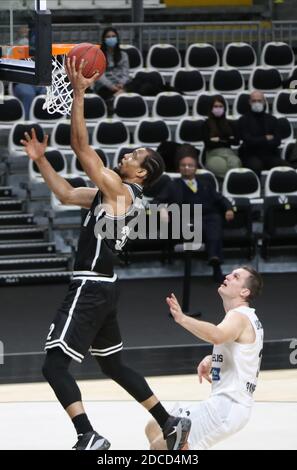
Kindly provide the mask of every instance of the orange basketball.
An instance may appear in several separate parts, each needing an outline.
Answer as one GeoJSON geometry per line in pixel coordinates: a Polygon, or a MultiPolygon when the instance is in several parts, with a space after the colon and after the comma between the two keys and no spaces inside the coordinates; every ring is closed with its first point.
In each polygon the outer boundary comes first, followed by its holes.
{"type": "Polygon", "coordinates": [[[67,57],[71,58],[75,56],[76,58],[76,68],[77,70],[83,58],[85,62],[82,71],[82,73],[85,78],[89,78],[93,76],[95,72],[99,72],[100,76],[105,72],[106,66],[106,59],[104,54],[101,50],[99,45],[95,45],[90,43],[80,43],[72,48],[68,54],[67,57]]]}

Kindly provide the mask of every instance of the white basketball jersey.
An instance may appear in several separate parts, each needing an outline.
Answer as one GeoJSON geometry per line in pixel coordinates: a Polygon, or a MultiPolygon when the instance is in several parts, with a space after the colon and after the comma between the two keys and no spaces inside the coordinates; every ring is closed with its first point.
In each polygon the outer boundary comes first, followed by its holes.
{"type": "Polygon", "coordinates": [[[235,309],[233,310],[247,316],[253,326],[256,336],[255,342],[248,344],[242,344],[235,342],[226,343],[214,346],[212,357],[212,395],[222,394],[229,397],[233,400],[246,406],[252,406],[253,400],[253,393],[256,387],[261,361],[263,345],[263,329],[261,324],[255,313],[255,309],[244,306],[235,309]]]}

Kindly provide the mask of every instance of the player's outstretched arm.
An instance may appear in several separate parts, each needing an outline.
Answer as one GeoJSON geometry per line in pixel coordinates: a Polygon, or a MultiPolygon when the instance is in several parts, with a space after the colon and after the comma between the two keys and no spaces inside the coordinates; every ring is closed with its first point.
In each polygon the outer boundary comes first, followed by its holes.
{"type": "Polygon", "coordinates": [[[211,323],[195,319],[183,313],[179,304],[174,294],[172,292],[171,296],[166,298],[167,303],[170,309],[170,311],[175,321],[181,326],[194,335],[212,344],[221,344],[227,342],[235,341],[239,337],[246,325],[244,315],[235,312],[231,315],[227,315],[223,321],[217,326],[211,323]]]}
{"type": "Polygon", "coordinates": [[[24,137],[26,137],[20,141],[25,148],[28,157],[36,163],[48,187],[54,192],[56,196],[63,204],[70,205],[77,205],[81,207],[90,208],[93,200],[96,194],[97,190],[93,188],[73,188],[70,183],[58,174],[49,163],[45,156],[46,147],[47,147],[48,136],[46,134],[42,142],[38,141],[34,127],[31,130],[31,135],[26,132],[24,137]]]}
{"type": "Polygon", "coordinates": [[[84,94],[86,89],[91,86],[98,77],[98,73],[96,73],[90,78],[85,78],[82,74],[84,63],[83,59],[80,63],[78,70],[76,70],[75,61],[75,57],[71,60],[68,58],[66,62],[66,71],[73,88],[73,100],[71,116],[71,145],[79,160],[83,168],[86,173],[96,186],[100,188],[108,198],[115,199],[119,195],[125,195],[125,190],[121,178],[114,172],[104,167],[103,163],[95,151],[89,144],[88,133],[84,117],[84,94]]]}

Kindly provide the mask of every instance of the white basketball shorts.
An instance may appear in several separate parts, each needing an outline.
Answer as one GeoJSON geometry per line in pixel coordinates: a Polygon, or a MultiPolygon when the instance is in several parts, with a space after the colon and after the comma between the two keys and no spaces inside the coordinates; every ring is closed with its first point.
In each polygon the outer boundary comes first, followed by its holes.
{"type": "Polygon", "coordinates": [[[176,404],[171,413],[176,416],[181,416],[191,418],[192,425],[188,441],[190,450],[202,450],[209,449],[217,443],[237,432],[245,426],[249,420],[251,413],[251,408],[240,404],[223,395],[217,395],[206,400],[189,406],[176,404]]]}

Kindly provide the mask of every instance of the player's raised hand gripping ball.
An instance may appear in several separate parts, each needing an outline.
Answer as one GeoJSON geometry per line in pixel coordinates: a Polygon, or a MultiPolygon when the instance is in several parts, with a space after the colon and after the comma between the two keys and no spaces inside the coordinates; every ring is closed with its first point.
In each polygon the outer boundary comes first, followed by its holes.
{"type": "Polygon", "coordinates": [[[106,59],[104,54],[101,50],[99,45],[95,45],[90,43],[82,43],[73,47],[66,57],[71,59],[76,56],[75,67],[77,71],[82,60],[84,60],[84,65],[82,69],[82,75],[86,78],[91,78],[95,73],[99,73],[98,78],[105,72],[106,66],[106,59]]]}

